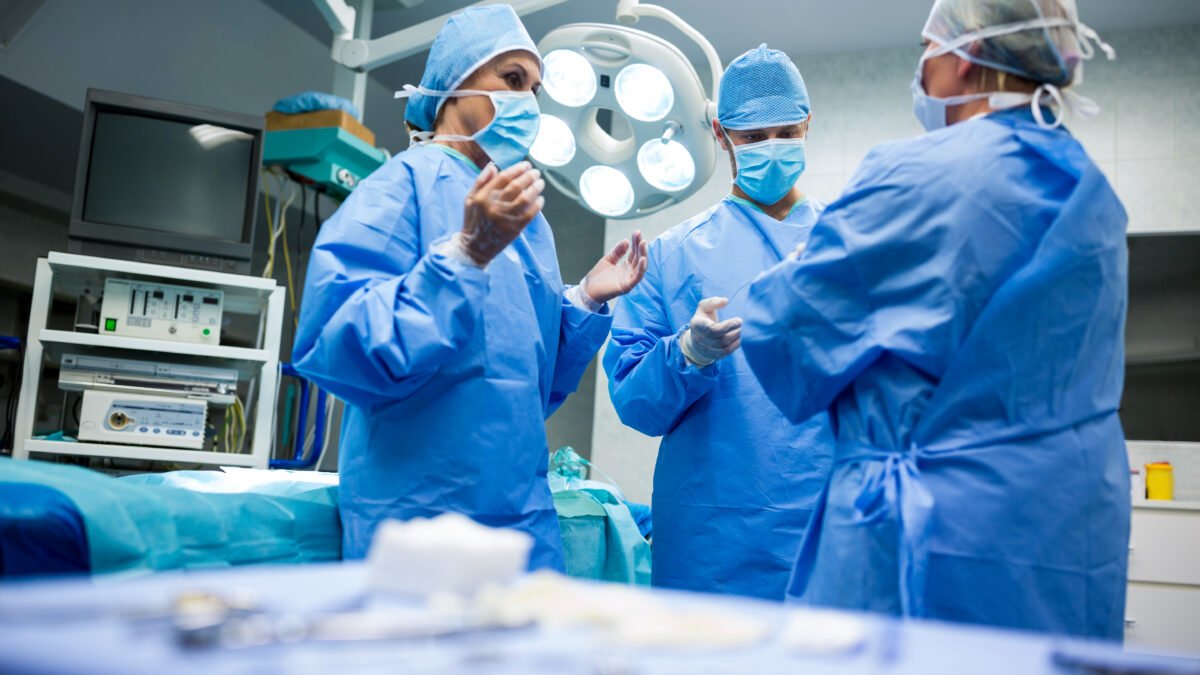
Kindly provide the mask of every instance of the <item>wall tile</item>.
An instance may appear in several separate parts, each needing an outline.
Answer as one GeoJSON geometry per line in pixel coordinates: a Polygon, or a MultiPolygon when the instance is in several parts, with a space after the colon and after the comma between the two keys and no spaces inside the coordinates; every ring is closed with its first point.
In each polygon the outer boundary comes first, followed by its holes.
{"type": "Polygon", "coordinates": [[[1194,231],[1200,231],[1200,157],[1178,160],[1176,175],[1176,196],[1178,212],[1177,228],[1185,230],[1194,231]]]}
{"type": "Polygon", "coordinates": [[[1143,159],[1164,159],[1174,157],[1176,147],[1175,128],[1175,82],[1167,80],[1142,80],[1126,83],[1122,97],[1118,97],[1116,107],[1116,157],[1120,160],[1143,159]]]}
{"type": "Polygon", "coordinates": [[[1179,218],[1177,180],[1178,162],[1172,159],[1162,160],[1118,160],[1117,165],[1118,176],[1117,191],[1128,212],[1130,221],[1129,230],[1137,232],[1164,231],[1176,230],[1179,225],[1179,218]]]}
{"type": "Polygon", "coordinates": [[[1087,120],[1077,115],[1068,123],[1070,130],[1083,145],[1094,161],[1101,162],[1111,162],[1117,158],[1116,142],[1117,106],[1118,98],[1110,87],[1089,81],[1080,87],[1079,93],[1093,100],[1100,108],[1100,114],[1087,120]]]}
{"type": "Polygon", "coordinates": [[[821,173],[832,173],[844,171],[845,143],[845,136],[848,125],[843,111],[846,107],[837,105],[821,107],[814,102],[812,119],[806,144],[807,165],[809,170],[821,173]]]}
{"type": "Polygon", "coordinates": [[[1138,84],[1153,81],[1166,81],[1177,75],[1175,36],[1170,28],[1115,32],[1103,36],[1116,51],[1117,59],[1108,63],[1102,51],[1097,50],[1096,57],[1085,66],[1085,70],[1090,67],[1103,68],[1109,65],[1114,66],[1119,79],[1128,84],[1138,84]]]}
{"type": "Polygon", "coordinates": [[[1150,462],[1166,461],[1172,464],[1174,483],[1174,497],[1176,501],[1200,501],[1200,444],[1160,442],[1135,442],[1128,443],[1128,454],[1131,467],[1141,467],[1150,462]]]}
{"type": "Polygon", "coordinates": [[[1200,25],[1189,25],[1171,29],[1172,48],[1171,60],[1174,67],[1174,76],[1181,79],[1200,79],[1200,25]]]}
{"type": "Polygon", "coordinates": [[[805,173],[799,181],[800,188],[807,194],[827,204],[835,200],[842,192],[847,180],[846,175],[842,173],[805,173]]]}
{"type": "MultiPolygon", "coordinates": [[[[1176,156],[1181,159],[1200,158],[1200,77],[1179,81],[1176,89],[1175,102],[1176,148],[1176,156]]],[[[1200,52],[1200,46],[1195,50],[1200,52]]]]}

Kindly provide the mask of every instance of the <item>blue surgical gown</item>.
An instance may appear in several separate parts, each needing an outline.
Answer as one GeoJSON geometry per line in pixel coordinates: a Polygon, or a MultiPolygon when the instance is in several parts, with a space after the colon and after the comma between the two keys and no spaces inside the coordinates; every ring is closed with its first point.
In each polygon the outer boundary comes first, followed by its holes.
{"type": "Polygon", "coordinates": [[[817,222],[802,260],[778,266],[751,285],[742,350],[772,400],[794,421],[828,409],[838,439],[834,471],[798,557],[788,594],[813,604],[1113,639],[1122,636],[1130,513],[1129,468],[1118,411],[1124,371],[1123,327],[1127,300],[1126,212],[1102,174],[1066,129],[1041,130],[1026,109],[1000,112],[913,139],[885,144],[871,151],[848,186],[817,222]]]}
{"type": "Polygon", "coordinates": [[[731,303],[719,313],[723,319],[741,315],[750,282],[806,240],[821,206],[806,199],[781,223],[750,204],[732,197],[666,232],[650,245],[647,277],[616,306],[612,337],[603,359],[614,407],[624,423],[646,434],[663,436],[654,475],[654,530],[652,584],[662,587],[737,594],[781,601],[799,544],[832,462],[833,438],[825,412],[815,412],[811,419],[790,423],[769,401],[739,351],[702,369],[685,360],[677,341],[704,297],[728,297],[731,303]]]}
{"type": "Polygon", "coordinates": [[[320,231],[310,259],[293,359],[298,370],[347,403],[339,444],[340,503],[346,559],[363,557],[376,525],[385,518],[431,517],[446,512],[461,512],[486,525],[522,529],[536,538],[530,567],[562,567],[561,538],[546,475],[548,458],[544,421],[573,389],[612,326],[609,313],[589,313],[565,300],[552,233],[541,214],[482,271],[431,251],[431,246],[463,228],[463,202],[479,171],[464,156],[437,145],[423,145],[398,155],[362,182],[320,231]]]}

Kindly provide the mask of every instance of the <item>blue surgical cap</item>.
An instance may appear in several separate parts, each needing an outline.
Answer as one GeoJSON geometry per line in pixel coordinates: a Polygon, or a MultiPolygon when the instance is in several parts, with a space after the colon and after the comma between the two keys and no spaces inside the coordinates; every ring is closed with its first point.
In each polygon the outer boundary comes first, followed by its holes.
{"type": "Polygon", "coordinates": [[[810,101],[802,76],[789,57],[782,51],[771,49],[763,44],[737,57],[727,68],[721,78],[717,114],[717,120],[723,127],[734,130],[758,129],[802,123],[810,116],[810,101]]]}
{"type": "MultiPolygon", "coordinates": [[[[460,87],[471,74],[494,57],[505,52],[516,50],[528,51],[540,60],[540,54],[515,11],[509,5],[497,4],[469,8],[450,17],[437,35],[432,45],[420,86],[427,89],[439,91],[452,91],[460,87]]],[[[446,98],[415,94],[409,98],[404,118],[422,131],[432,131],[437,114],[446,98]]]]}

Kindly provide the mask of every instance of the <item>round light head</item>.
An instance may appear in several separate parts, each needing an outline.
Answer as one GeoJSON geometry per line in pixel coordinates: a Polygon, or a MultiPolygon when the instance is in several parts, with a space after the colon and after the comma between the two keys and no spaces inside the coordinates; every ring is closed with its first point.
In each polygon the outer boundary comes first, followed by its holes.
{"type": "Polygon", "coordinates": [[[558,27],[546,35],[537,47],[545,55],[544,85],[537,97],[541,112],[541,130],[528,154],[549,185],[590,211],[605,218],[622,219],[642,217],[686,200],[710,179],[717,157],[717,142],[710,130],[714,107],[706,88],[685,53],[659,36],[620,25],[581,23],[558,27]]]}
{"type": "Polygon", "coordinates": [[[594,98],[597,88],[597,77],[594,69],[587,59],[578,52],[564,49],[550,51],[544,58],[544,72],[543,85],[548,95],[558,102],[569,107],[577,107],[585,105],[594,98]]]}
{"type": "Polygon", "coordinates": [[[574,158],[576,151],[576,142],[574,134],[566,123],[558,117],[546,114],[541,114],[539,131],[529,151],[531,158],[537,162],[553,167],[560,167],[566,165],[574,158]]]}
{"type": "Polygon", "coordinates": [[[601,215],[612,217],[623,215],[633,207],[634,193],[632,185],[626,176],[621,171],[608,166],[596,165],[584,170],[579,181],[580,194],[589,207],[601,215]]]}
{"type": "Polygon", "coordinates": [[[647,182],[654,188],[668,192],[674,192],[685,189],[690,186],[695,177],[695,163],[693,157],[682,144],[674,141],[663,142],[659,139],[652,139],[643,145],[638,152],[637,162],[639,170],[647,182]]]}
{"type": "Polygon", "coordinates": [[[652,122],[663,119],[672,109],[675,100],[674,91],[666,75],[658,68],[642,63],[635,63],[623,68],[616,77],[614,90],[618,102],[626,114],[639,121],[652,122]]]}

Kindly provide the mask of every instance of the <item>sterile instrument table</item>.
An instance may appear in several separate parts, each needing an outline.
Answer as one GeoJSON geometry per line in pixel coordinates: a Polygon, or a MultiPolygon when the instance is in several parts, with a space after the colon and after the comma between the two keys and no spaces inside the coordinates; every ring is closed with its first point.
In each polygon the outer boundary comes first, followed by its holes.
{"type": "MultiPolygon", "coordinates": [[[[730,650],[625,648],[608,645],[584,629],[525,628],[422,640],[350,643],[306,642],[235,649],[210,647],[187,649],[177,645],[169,622],[128,616],[166,603],[186,589],[222,593],[252,588],[261,604],[274,610],[304,612],[345,610],[363,596],[368,581],[368,568],[359,562],[168,573],[130,579],[96,578],[0,585],[0,673],[148,673],[287,673],[515,673],[647,674],[652,673],[801,673],[846,674],[875,673],[1028,675],[1097,672],[1200,673],[1200,660],[1171,659],[1162,670],[1079,670],[1062,665],[1070,652],[1100,653],[1101,660],[1121,657],[1120,647],[1061,640],[1033,634],[919,621],[905,622],[860,615],[866,625],[866,641],[859,649],[834,656],[788,651],[770,638],[756,647],[730,650]]],[[[722,610],[770,619],[778,626],[790,610],[784,605],[695,594],[656,591],[660,597],[683,608],[698,602],[708,610],[722,610]]]]}

